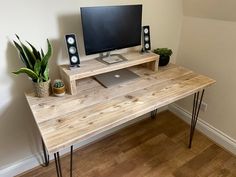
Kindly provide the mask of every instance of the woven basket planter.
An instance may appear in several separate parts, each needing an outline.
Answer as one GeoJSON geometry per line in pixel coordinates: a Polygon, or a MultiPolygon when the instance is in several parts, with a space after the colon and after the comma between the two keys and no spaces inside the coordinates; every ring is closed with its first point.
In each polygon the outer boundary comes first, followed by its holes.
{"type": "Polygon", "coordinates": [[[49,80],[45,82],[40,82],[38,83],[34,82],[33,84],[35,93],[37,97],[41,97],[40,98],[49,96],[51,92],[51,89],[50,80],[49,80]]]}

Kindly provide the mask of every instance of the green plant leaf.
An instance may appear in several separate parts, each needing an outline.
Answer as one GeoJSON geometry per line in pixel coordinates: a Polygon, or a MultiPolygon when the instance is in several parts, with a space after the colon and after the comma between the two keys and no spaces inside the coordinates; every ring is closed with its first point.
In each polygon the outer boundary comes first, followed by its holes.
{"type": "Polygon", "coordinates": [[[48,39],[47,38],[48,50],[46,54],[42,59],[42,64],[41,62],[42,69],[43,74],[46,69],[48,64],[48,62],[52,54],[52,47],[48,39]]]}
{"type": "Polygon", "coordinates": [[[32,69],[33,70],[35,62],[36,62],[36,59],[34,55],[30,50],[31,49],[27,49],[29,48],[23,44],[20,39],[19,36],[16,35],[21,45],[21,47],[26,58],[30,67],[30,69],[32,69]]]}
{"type": "Polygon", "coordinates": [[[34,55],[32,51],[30,51],[30,49],[22,43],[21,44],[23,48],[23,50],[26,56],[27,56],[29,61],[33,68],[33,66],[34,66],[36,61],[36,57],[34,55]]]}
{"type": "Polygon", "coordinates": [[[15,34],[18,40],[20,40],[19,36],[16,34],[15,34]]]}
{"type": "Polygon", "coordinates": [[[161,56],[171,56],[173,52],[172,51],[171,49],[165,48],[158,48],[154,50],[153,51],[153,52],[161,56]]]}
{"type": "Polygon", "coordinates": [[[39,60],[37,60],[34,66],[34,71],[38,76],[40,74],[41,68],[41,61],[39,60]]]}
{"type": "Polygon", "coordinates": [[[45,71],[44,69],[44,71],[43,75],[44,81],[48,81],[49,79],[49,69],[47,64],[45,71]]]}
{"type": "Polygon", "coordinates": [[[33,71],[31,69],[25,68],[20,68],[18,71],[12,72],[17,75],[22,73],[26,74],[31,78],[33,79],[31,80],[37,80],[38,79],[38,75],[33,71]]]}
{"type": "Polygon", "coordinates": [[[13,40],[14,43],[16,47],[20,53],[24,60],[27,64],[28,65],[27,68],[28,68],[32,67],[29,65],[31,64],[26,55],[23,49],[22,45],[19,45],[23,43],[20,41],[20,40],[19,36],[16,34],[15,34],[20,43],[20,44],[13,40]]]}
{"type": "Polygon", "coordinates": [[[41,54],[42,58],[41,56],[42,59],[45,55],[41,47],[41,54]]]}
{"type": "Polygon", "coordinates": [[[24,53],[22,48],[17,42],[13,40],[15,46],[18,50],[18,53],[20,58],[27,68],[31,68],[30,67],[29,63],[24,53]]]}
{"type": "Polygon", "coordinates": [[[30,46],[36,59],[41,60],[41,58],[40,54],[37,50],[32,44],[27,41],[26,41],[30,46]]]}

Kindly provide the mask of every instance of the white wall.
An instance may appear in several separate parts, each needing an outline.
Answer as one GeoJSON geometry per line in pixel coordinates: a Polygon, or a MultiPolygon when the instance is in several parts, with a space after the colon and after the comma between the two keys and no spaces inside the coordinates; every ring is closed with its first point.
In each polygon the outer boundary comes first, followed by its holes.
{"type": "Polygon", "coordinates": [[[206,18],[210,19],[223,20],[232,21],[236,21],[236,11],[235,13],[236,1],[234,0],[229,0],[225,1],[221,0],[185,0],[183,1],[184,9],[184,15],[188,16],[206,18]]]}
{"type": "Polygon", "coordinates": [[[138,3],[143,4],[143,25],[147,24],[151,26],[151,30],[152,44],[153,48],[160,47],[169,47],[173,49],[175,54],[171,59],[175,60],[178,46],[181,28],[182,16],[182,0],[107,0],[92,1],[80,0],[46,0],[35,1],[29,0],[25,0],[17,1],[9,0],[1,3],[0,10],[0,16],[1,28],[0,39],[1,43],[0,48],[0,135],[0,171],[5,168],[25,159],[30,158],[39,152],[40,138],[31,113],[24,97],[24,92],[32,88],[31,83],[26,76],[23,75],[16,77],[10,73],[22,66],[15,49],[9,42],[15,39],[14,34],[17,33],[21,38],[29,41],[38,47],[46,48],[46,38],[49,38],[52,42],[54,50],[54,54],[50,64],[51,78],[58,77],[57,63],[69,63],[65,51],[64,38],[64,34],[72,32],[77,34],[79,38],[80,53],[82,54],[82,60],[89,58],[84,56],[82,41],[82,34],[80,20],[80,14],[79,10],[81,6],[130,4],[134,4],[138,3]]]}
{"type": "MultiPolygon", "coordinates": [[[[233,20],[236,12],[230,14],[226,13],[224,14],[220,11],[231,11],[230,6],[234,7],[235,2],[229,1],[223,3],[222,5],[220,1],[202,0],[184,0],[184,18],[182,28],[179,52],[177,59],[177,64],[183,65],[196,71],[197,72],[207,75],[213,78],[217,81],[216,84],[207,89],[205,94],[204,101],[208,104],[208,108],[206,112],[200,114],[200,118],[220,132],[234,144],[234,152],[236,152],[235,142],[236,144],[236,131],[235,127],[236,123],[236,108],[235,110],[236,102],[236,93],[235,95],[236,85],[235,78],[236,72],[235,68],[236,64],[236,22],[233,20]]],[[[188,98],[178,102],[178,106],[190,112],[192,108],[191,109],[192,98],[188,98]]]]}

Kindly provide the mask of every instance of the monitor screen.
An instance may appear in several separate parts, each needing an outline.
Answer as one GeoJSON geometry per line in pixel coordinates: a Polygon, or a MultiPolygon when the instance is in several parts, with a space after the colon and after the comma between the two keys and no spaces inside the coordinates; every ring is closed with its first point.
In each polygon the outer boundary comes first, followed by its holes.
{"type": "Polygon", "coordinates": [[[81,15],[83,31],[85,50],[86,55],[100,53],[114,50],[119,49],[137,46],[141,44],[141,39],[142,17],[142,5],[126,5],[122,6],[117,6],[83,7],[81,9],[81,15]]]}

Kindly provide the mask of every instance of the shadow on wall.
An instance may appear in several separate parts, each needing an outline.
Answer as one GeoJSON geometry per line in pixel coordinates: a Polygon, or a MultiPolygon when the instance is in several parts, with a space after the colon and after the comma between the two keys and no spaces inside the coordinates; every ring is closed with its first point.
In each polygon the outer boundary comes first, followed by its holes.
{"type": "MultiPolygon", "coordinates": [[[[24,66],[18,56],[17,50],[15,48],[13,44],[9,42],[7,48],[6,52],[7,68],[7,75],[9,74],[12,84],[10,88],[11,101],[8,104],[0,114],[0,145],[1,149],[0,153],[0,164],[7,164],[21,160],[25,158],[29,157],[29,155],[36,155],[39,159],[40,163],[42,158],[38,156],[38,155],[41,150],[41,139],[39,131],[37,126],[34,121],[33,116],[29,108],[26,100],[24,94],[25,92],[33,89],[32,82],[26,75],[22,74],[18,76],[13,76],[15,75],[11,73],[24,66]],[[14,153],[17,151],[19,153],[14,153]]],[[[49,39],[53,47],[53,55],[49,62],[50,74],[51,81],[60,77],[58,67],[59,62],[58,61],[60,55],[64,59],[62,63],[69,63],[64,37],[65,34],[70,33],[74,33],[78,36],[79,51],[84,51],[83,45],[79,45],[83,43],[82,34],[82,30],[79,13],[74,15],[58,16],[58,22],[60,34],[58,39],[49,39]]],[[[80,56],[83,52],[80,52],[80,56]]]]}
{"type": "MultiPolygon", "coordinates": [[[[15,71],[24,66],[18,56],[17,50],[15,48],[13,44],[9,42],[7,48],[6,54],[7,66],[7,73],[10,77],[12,82],[10,94],[12,99],[1,115],[0,124],[0,145],[1,149],[0,153],[0,164],[6,164],[11,163],[15,161],[21,160],[26,157],[29,156],[29,152],[37,157],[41,149],[41,139],[39,131],[37,125],[36,125],[26,99],[24,93],[33,89],[33,85],[31,79],[28,78],[27,75],[23,74],[16,76],[11,71],[15,71]],[[23,148],[22,156],[14,152],[16,151],[20,152],[23,148]],[[16,154],[18,155],[20,156],[16,158],[16,154]]],[[[57,60],[59,53],[58,54],[60,44],[58,40],[49,39],[53,47],[53,55],[49,62],[50,72],[50,77],[52,80],[59,77],[59,73],[57,65],[57,60]]],[[[42,157],[39,157],[39,162],[41,162],[42,157]]],[[[46,44],[46,38],[45,41],[46,44]]]]}
{"type": "MultiPolygon", "coordinates": [[[[53,81],[55,79],[60,78],[60,76],[58,66],[59,62],[58,64],[58,59],[60,55],[60,50],[61,46],[60,39],[50,39],[51,44],[53,48],[53,54],[50,60],[49,61],[49,69],[50,69],[49,73],[51,81],[53,81]]],[[[46,43],[46,40],[45,41],[46,43]]]]}
{"type": "Polygon", "coordinates": [[[81,56],[85,56],[84,47],[82,26],[80,14],[78,13],[79,14],[62,15],[58,17],[58,20],[59,36],[61,40],[61,41],[60,45],[62,53],[62,63],[67,63],[69,62],[68,55],[66,48],[66,45],[64,37],[67,34],[73,33],[76,34],[77,38],[77,44],[79,48],[79,55],[81,56]]]}
{"type": "Polygon", "coordinates": [[[15,76],[10,72],[14,71],[23,66],[24,65],[20,65],[20,59],[18,58],[18,54],[14,46],[9,42],[7,48],[6,54],[7,64],[7,72],[11,78],[12,82],[10,93],[12,98],[10,104],[5,109],[1,115],[0,124],[0,137],[1,141],[0,142],[1,152],[0,157],[0,164],[5,163],[3,164],[12,163],[12,161],[22,160],[22,156],[27,154],[22,154],[21,158],[19,153],[14,153],[21,151],[21,148],[28,148],[32,154],[36,154],[39,150],[38,149],[38,142],[39,136],[38,129],[33,119],[25,98],[23,93],[28,90],[32,89],[32,84],[28,77],[24,75],[15,76]],[[16,157],[17,154],[20,157],[16,157]]]}
{"type": "Polygon", "coordinates": [[[65,35],[68,34],[72,33],[76,34],[77,38],[77,43],[80,57],[85,55],[83,41],[82,25],[81,23],[80,14],[74,14],[70,15],[62,15],[58,17],[58,23],[59,35],[58,39],[50,39],[51,44],[52,42],[53,50],[53,55],[49,62],[50,72],[50,76],[51,80],[55,79],[60,78],[60,74],[59,72],[58,65],[63,64],[69,64],[69,60],[65,39],[65,35]]]}

